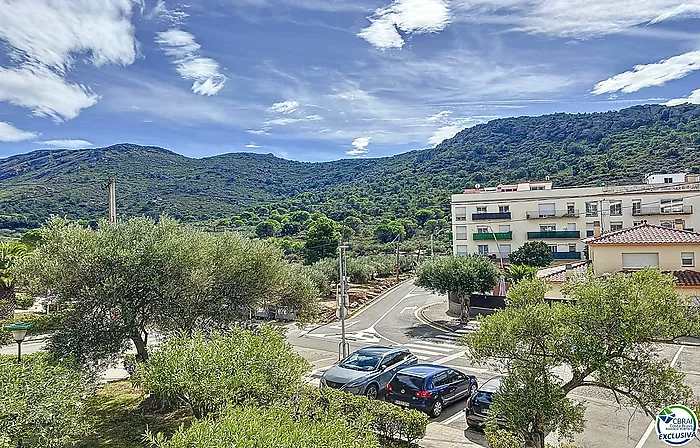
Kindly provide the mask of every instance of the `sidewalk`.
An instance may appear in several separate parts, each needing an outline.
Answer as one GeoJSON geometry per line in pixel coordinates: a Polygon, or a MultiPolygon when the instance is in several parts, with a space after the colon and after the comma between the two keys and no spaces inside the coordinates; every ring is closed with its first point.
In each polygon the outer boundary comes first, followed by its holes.
{"type": "Polygon", "coordinates": [[[424,307],[419,310],[419,315],[428,323],[440,330],[446,332],[451,332],[464,333],[465,331],[470,332],[476,330],[477,326],[476,320],[472,320],[468,323],[462,323],[458,316],[448,312],[448,306],[446,297],[443,301],[424,307]]]}
{"type": "Polygon", "coordinates": [[[426,431],[426,436],[417,443],[421,448],[483,448],[487,445],[482,434],[455,428],[436,422],[428,424],[426,431]]]}

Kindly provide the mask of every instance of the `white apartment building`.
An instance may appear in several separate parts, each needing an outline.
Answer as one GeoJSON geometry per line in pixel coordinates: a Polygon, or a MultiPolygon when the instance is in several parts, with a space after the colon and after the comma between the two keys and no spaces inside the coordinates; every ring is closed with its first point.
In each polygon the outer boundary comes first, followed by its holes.
{"type": "Polygon", "coordinates": [[[457,255],[477,254],[506,259],[510,253],[529,241],[544,241],[550,246],[554,261],[564,263],[584,258],[582,253],[585,245],[581,240],[594,234],[599,227],[602,232],[622,229],[646,222],[651,224],[699,231],[700,225],[700,178],[696,175],[679,174],[648,175],[645,184],[572,188],[553,188],[553,181],[526,182],[489,188],[477,187],[452,196],[453,253],[457,255]]]}

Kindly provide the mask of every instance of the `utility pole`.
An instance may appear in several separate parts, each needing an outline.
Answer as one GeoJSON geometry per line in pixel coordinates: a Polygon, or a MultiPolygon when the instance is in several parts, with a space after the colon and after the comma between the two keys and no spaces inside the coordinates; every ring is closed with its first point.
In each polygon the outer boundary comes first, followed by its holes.
{"type": "Polygon", "coordinates": [[[434,259],[434,232],[432,232],[430,237],[431,255],[431,259],[434,259]]]}
{"type": "Polygon", "coordinates": [[[349,285],[347,278],[347,271],[344,253],[348,246],[343,246],[342,243],[339,247],[339,276],[337,302],[338,308],[336,314],[341,323],[341,341],[339,345],[339,359],[343,359],[347,357],[349,353],[349,345],[346,341],[345,326],[345,319],[348,313],[347,307],[349,306],[349,297],[348,293],[349,285]]]}
{"type": "Polygon", "coordinates": [[[116,203],[116,180],[114,177],[110,177],[105,187],[108,191],[109,215],[109,220],[112,224],[117,222],[116,203]]]}
{"type": "Polygon", "coordinates": [[[400,265],[400,234],[397,238],[396,242],[397,246],[396,251],[396,280],[397,284],[399,283],[400,265]]]}

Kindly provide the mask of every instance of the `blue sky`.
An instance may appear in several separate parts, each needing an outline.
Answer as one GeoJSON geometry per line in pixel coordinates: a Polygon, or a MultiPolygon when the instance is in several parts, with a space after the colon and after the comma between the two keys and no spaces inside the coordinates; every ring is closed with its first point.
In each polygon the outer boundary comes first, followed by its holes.
{"type": "Polygon", "coordinates": [[[431,146],[463,129],[498,117],[612,110],[644,103],[700,103],[700,2],[675,0],[329,0],[200,0],[188,2],[153,0],[0,0],[0,158],[41,148],[103,146],[121,142],[158,145],[195,158],[227,152],[254,151],[297,160],[317,161],[351,157],[378,157],[431,146]]]}

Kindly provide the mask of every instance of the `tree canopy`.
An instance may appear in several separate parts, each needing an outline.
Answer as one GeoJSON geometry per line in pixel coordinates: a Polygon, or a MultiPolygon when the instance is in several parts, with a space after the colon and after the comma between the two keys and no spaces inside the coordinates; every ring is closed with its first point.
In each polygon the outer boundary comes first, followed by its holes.
{"type": "Polygon", "coordinates": [[[537,268],[538,267],[546,267],[551,263],[552,259],[551,251],[547,243],[540,241],[528,241],[510,254],[509,259],[512,264],[519,265],[523,265],[537,268]]]}
{"type": "Polygon", "coordinates": [[[569,397],[570,392],[582,387],[592,387],[606,389],[622,400],[627,400],[650,416],[670,403],[691,403],[692,391],[684,382],[684,375],[669,365],[669,360],[660,358],[656,342],[675,338],[696,331],[696,323],[688,318],[688,301],[676,292],[673,277],[654,269],[645,269],[631,274],[617,274],[605,279],[589,275],[571,281],[565,290],[569,303],[549,305],[543,300],[548,286],[541,280],[525,279],[509,290],[506,308],[482,319],[477,331],[465,337],[471,353],[477,360],[494,364],[506,374],[491,409],[492,415],[499,415],[510,429],[539,448],[544,447],[544,436],[555,431],[566,438],[583,430],[585,406],[569,397]]]}

